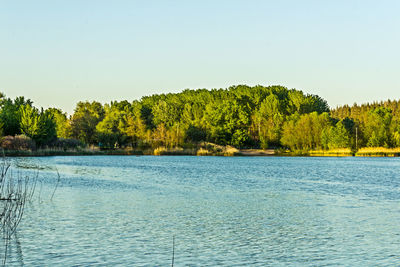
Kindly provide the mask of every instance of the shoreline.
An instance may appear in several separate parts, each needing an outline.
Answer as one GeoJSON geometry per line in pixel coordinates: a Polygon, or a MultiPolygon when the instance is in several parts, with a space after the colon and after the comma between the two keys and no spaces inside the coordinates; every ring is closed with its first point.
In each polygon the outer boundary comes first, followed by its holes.
{"type": "Polygon", "coordinates": [[[302,151],[298,152],[284,151],[272,149],[235,149],[229,148],[224,151],[217,151],[213,152],[200,149],[186,149],[176,148],[174,149],[163,149],[131,150],[122,149],[110,150],[99,150],[95,149],[77,150],[66,150],[46,149],[33,151],[19,150],[3,150],[3,156],[10,157],[38,157],[61,156],[108,156],[112,155],[125,156],[213,156],[236,157],[400,157],[400,152],[388,150],[384,151],[363,151],[361,150],[356,152],[348,150],[344,151],[328,151],[302,151]]]}

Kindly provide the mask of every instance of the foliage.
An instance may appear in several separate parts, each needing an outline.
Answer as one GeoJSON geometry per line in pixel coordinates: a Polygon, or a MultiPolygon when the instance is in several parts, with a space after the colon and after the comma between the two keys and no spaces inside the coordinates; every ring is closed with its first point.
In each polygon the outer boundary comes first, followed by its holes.
{"type": "Polygon", "coordinates": [[[354,140],[356,138],[355,133],[355,129],[357,129],[357,136],[358,148],[363,147],[385,147],[387,148],[400,146],[400,101],[393,101],[389,100],[384,102],[377,102],[360,105],[355,104],[351,107],[346,105],[337,108],[331,111],[331,117],[338,119],[351,120],[354,124],[351,131],[351,139],[354,140]]]}
{"type": "Polygon", "coordinates": [[[400,146],[400,101],[395,101],[339,107],[330,111],[326,101],[317,95],[305,94],[301,91],[280,86],[256,86],[238,85],[223,89],[211,89],[185,90],[179,93],[162,94],[147,96],[133,102],[123,101],[113,101],[104,105],[98,102],[78,102],[73,114],[69,117],[59,109],[53,108],[45,110],[35,108],[31,100],[20,97],[12,100],[0,94],[0,133],[13,136],[23,133],[34,141],[39,147],[55,145],[71,139],[78,140],[84,145],[94,145],[103,148],[123,148],[127,147],[143,149],[165,147],[168,151],[176,147],[192,147],[204,142],[240,148],[279,148],[303,151],[319,149],[352,149],[369,146],[395,147],[400,146]]]}
{"type": "Polygon", "coordinates": [[[322,135],[322,146],[327,149],[331,149],[345,148],[350,147],[351,141],[350,136],[348,131],[345,127],[342,121],[338,121],[335,126],[328,127],[323,130],[322,135]]]}
{"type": "Polygon", "coordinates": [[[66,113],[62,112],[62,110],[55,108],[51,108],[47,109],[47,111],[52,117],[56,125],[56,134],[58,138],[68,139],[71,135],[71,125],[66,113]]]}
{"type": "Polygon", "coordinates": [[[2,126],[2,131],[4,135],[11,135],[13,136],[21,133],[20,123],[21,119],[20,111],[21,107],[28,105],[32,105],[32,101],[23,97],[17,97],[14,101],[9,98],[5,98],[4,94],[0,93],[0,122],[2,126]]]}
{"type": "Polygon", "coordinates": [[[281,141],[283,145],[288,147],[294,150],[304,150],[317,149],[322,148],[323,144],[322,143],[324,135],[324,131],[331,126],[331,121],[329,117],[328,113],[318,114],[319,113],[315,112],[310,113],[301,115],[295,114],[284,124],[283,129],[283,135],[281,141]]]}
{"type": "Polygon", "coordinates": [[[95,136],[96,132],[96,128],[97,124],[103,120],[104,116],[104,110],[102,105],[98,102],[92,101],[94,102],[78,102],[71,120],[71,137],[82,141],[87,144],[94,144],[99,143],[95,136]]]}
{"type": "Polygon", "coordinates": [[[56,138],[56,123],[52,114],[50,111],[44,111],[43,109],[40,111],[30,105],[25,105],[20,107],[20,112],[21,116],[20,123],[20,129],[22,133],[31,138],[35,141],[37,145],[42,146],[56,138]]]}

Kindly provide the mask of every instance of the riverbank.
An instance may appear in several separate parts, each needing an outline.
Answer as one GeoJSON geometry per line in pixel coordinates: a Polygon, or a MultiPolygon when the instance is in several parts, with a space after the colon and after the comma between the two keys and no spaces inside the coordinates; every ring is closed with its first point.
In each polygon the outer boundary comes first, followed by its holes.
{"type": "Polygon", "coordinates": [[[317,150],[305,151],[293,151],[278,149],[238,149],[231,146],[221,146],[213,144],[206,144],[208,146],[196,148],[183,148],[179,147],[173,148],[159,147],[155,149],[146,149],[140,150],[136,149],[115,149],[101,150],[97,148],[78,149],[70,150],[54,149],[22,150],[3,150],[3,155],[9,157],[31,157],[54,156],[85,156],[108,155],[147,155],[166,156],[170,155],[179,156],[234,156],[255,157],[276,156],[283,156],[296,157],[300,156],[319,157],[394,157],[400,157],[400,148],[391,148],[393,149],[379,147],[371,148],[362,148],[356,152],[350,149],[317,150]]]}
{"type": "Polygon", "coordinates": [[[179,156],[232,156],[272,156],[276,155],[276,151],[272,149],[268,149],[264,150],[260,149],[245,149],[241,150],[228,146],[224,147],[215,145],[212,149],[202,148],[204,147],[196,148],[169,148],[161,147],[154,149],[135,150],[133,149],[111,149],[107,150],[93,149],[76,149],[72,150],[50,149],[26,150],[3,150],[3,155],[9,157],[31,157],[54,156],[85,156],[108,155],[145,155],[166,156],[170,155],[179,156]]]}
{"type": "Polygon", "coordinates": [[[362,148],[356,151],[348,148],[339,149],[323,150],[298,151],[276,151],[275,155],[284,156],[299,156],[322,157],[400,157],[400,148],[395,148],[373,147],[365,147],[367,148],[362,148]]]}
{"type": "Polygon", "coordinates": [[[358,150],[355,154],[355,156],[368,157],[399,157],[400,155],[400,148],[392,148],[376,147],[372,147],[370,148],[362,148],[358,150]]]}
{"type": "Polygon", "coordinates": [[[4,150],[2,155],[9,157],[31,157],[54,156],[85,156],[106,155],[143,155],[142,151],[130,150],[93,150],[89,149],[81,150],[69,150],[45,149],[40,149],[35,151],[17,150],[4,150]]]}

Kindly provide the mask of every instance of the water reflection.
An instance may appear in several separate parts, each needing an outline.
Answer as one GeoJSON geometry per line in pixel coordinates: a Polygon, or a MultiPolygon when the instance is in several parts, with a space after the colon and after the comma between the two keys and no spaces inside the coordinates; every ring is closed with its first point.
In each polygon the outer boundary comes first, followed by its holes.
{"type": "Polygon", "coordinates": [[[0,246],[1,247],[0,251],[4,251],[4,253],[1,253],[1,258],[0,258],[2,266],[24,266],[24,262],[23,257],[22,248],[19,237],[18,236],[18,232],[16,231],[11,238],[9,238],[3,237],[3,241],[0,246]]]}
{"type": "Polygon", "coordinates": [[[18,169],[43,170],[41,171],[45,170],[56,171],[56,166],[53,165],[53,166],[45,164],[42,164],[42,162],[39,163],[38,161],[34,160],[31,159],[33,158],[17,158],[19,159],[15,161],[15,165],[18,169]]]}

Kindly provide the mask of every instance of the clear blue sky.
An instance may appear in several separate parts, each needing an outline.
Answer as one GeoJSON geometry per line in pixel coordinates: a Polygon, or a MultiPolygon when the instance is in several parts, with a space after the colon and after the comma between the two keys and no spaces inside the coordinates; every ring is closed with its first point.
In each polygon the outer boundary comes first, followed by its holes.
{"type": "Polygon", "coordinates": [[[400,98],[400,1],[394,0],[370,1],[366,0],[354,1],[275,1],[236,0],[222,1],[153,1],[47,0],[0,0],[0,90],[10,97],[22,95],[32,99],[36,106],[57,106],[71,114],[78,100],[97,100],[103,103],[113,100],[132,100],[156,93],[178,92],[186,88],[224,88],[234,84],[263,85],[278,84],[319,95],[327,100],[331,107],[341,104],[400,98]]]}

